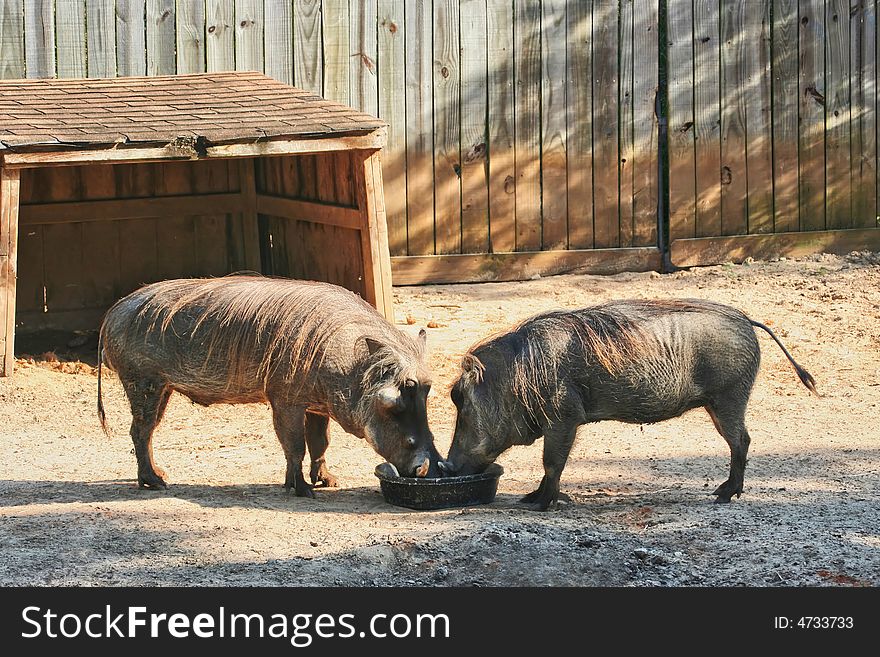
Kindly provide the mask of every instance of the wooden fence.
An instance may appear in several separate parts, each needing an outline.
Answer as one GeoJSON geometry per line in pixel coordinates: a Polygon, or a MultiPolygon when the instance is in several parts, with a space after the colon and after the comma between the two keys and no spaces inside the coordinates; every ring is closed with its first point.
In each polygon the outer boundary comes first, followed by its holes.
{"type": "Polygon", "coordinates": [[[668,0],[668,31],[670,206],[671,253],[673,262],[683,266],[774,254],[880,247],[878,227],[877,130],[877,7],[871,0],[668,0]]]}
{"type": "MultiPolygon", "coordinates": [[[[383,157],[390,247],[394,256],[430,256],[395,262],[395,282],[456,279],[464,271],[474,278],[528,276],[532,264],[542,273],[585,264],[607,268],[613,253],[590,259],[592,249],[656,246],[657,132],[654,109],[658,70],[658,4],[651,0],[177,0],[0,0],[0,77],[98,77],[254,69],[382,117],[390,124],[388,147],[383,157]],[[507,252],[538,252],[532,258],[436,258],[448,254],[501,254],[507,252]]],[[[653,249],[618,254],[633,266],[644,268],[656,264],[653,249]]]]}
{"type": "Polygon", "coordinates": [[[672,260],[683,265],[802,250],[880,247],[877,228],[876,68],[878,44],[875,0],[127,0],[0,0],[0,77],[144,75],[254,69],[379,116],[389,122],[389,142],[383,159],[390,245],[396,283],[515,278],[574,269],[598,271],[657,268],[658,126],[654,108],[661,68],[668,81],[669,210],[672,260]]]}

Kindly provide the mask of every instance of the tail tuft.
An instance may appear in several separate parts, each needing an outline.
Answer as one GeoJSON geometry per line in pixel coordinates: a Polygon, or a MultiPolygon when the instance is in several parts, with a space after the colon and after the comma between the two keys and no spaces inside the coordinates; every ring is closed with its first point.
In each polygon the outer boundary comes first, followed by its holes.
{"type": "Polygon", "coordinates": [[[816,387],[815,381],[811,374],[799,365],[795,364],[795,369],[798,376],[803,385],[809,389],[814,394],[818,397],[822,397],[821,396],[816,387]]]}

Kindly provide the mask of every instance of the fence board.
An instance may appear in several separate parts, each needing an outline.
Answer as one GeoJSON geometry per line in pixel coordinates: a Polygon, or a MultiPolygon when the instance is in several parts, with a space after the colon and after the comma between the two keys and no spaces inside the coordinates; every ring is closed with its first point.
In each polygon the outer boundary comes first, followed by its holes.
{"type": "Polygon", "coordinates": [[[593,247],[593,171],[592,148],[593,125],[592,112],[592,15],[590,3],[579,0],[569,0],[567,8],[566,91],[567,169],[568,242],[572,249],[587,249],[593,247]]]}
{"type": "Polygon", "coordinates": [[[516,251],[530,251],[541,250],[541,191],[540,187],[541,147],[541,39],[540,34],[541,22],[540,5],[526,0],[514,0],[514,74],[516,174],[515,187],[515,207],[516,251]]]}
{"type": "Polygon", "coordinates": [[[264,70],[264,43],[263,32],[264,28],[263,11],[263,4],[261,0],[236,0],[235,5],[235,58],[236,70],[251,70],[260,71],[264,70]]]}
{"type": "Polygon", "coordinates": [[[489,216],[487,162],[487,25],[486,4],[485,0],[461,0],[461,102],[460,106],[461,126],[461,251],[472,253],[488,252],[489,248],[489,216]]]}
{"type": "Polygon", "coordinates": [[[489,225],[490,237],[490,251],[494,253],[515,251],[515,154],[514,135],[515,131],[514,110],[514,39],[513,4],[506,0],[487,0],[487,46],[488,86],[487,101],[488,123],[489,225]]]}
{"type": "Polygon", "coordinates": [[[634,0],[634,35],[633,94],[634,99],[633,116],[633,155],[634,159],[633,184],[634,246],[657,246],[658,206],[658,125],[655,106],[659,95],[659,5],[652,0],[634,0]]]}
{"type": "Polygon", "coordinates": [[[434,54],[433,86],[434,98],[434,148],[435,228],[436,254],[447,254],[461,252],[461,192],[460,131],[461,121],[459,101],[459,78],[460,74],[459,49],[458,0],[434,0],[434,30],[433,34],[434,54]]]}
{"type": "Polygon", "coordinates": [[[145,3],[141,0],[117,0],[116,7],[116,24],[117,74],[121,76],[142,76],[146,74],[145,9],[145,3]]]}
{"type": "Polygon", "coordinates": [[[234,0],[208,0],[206,8],[206,58],[207,62],[206,67],[208,72],[230,71],[235,70],[235,48],[234,44],[235,32],[234,0]]]}
{"type": "MultiPolygon", "coordinates": [[[[301,53],[298,48],[294,57],[294,39],[293,35],[294,29],[293,7],[294,3],[298,12],[303,14],[303,6],[314,4],[309,0],[298,0],[294,2],[265,2],[264,7],[264,72],[271,77],[287,84],[294,84],[295,68],[299,68],[304,63],[299,61],[301,53]]],[[[314,88],[303,83],[308,80],[304,75],[301,80],[297,81],[298,86],[310,89],[314,88]]],[[[309,19],[306,15],[298,15],[297,19],[307,25],[309,19]]],[[[299,42],[300,35],[297,33],[297,47],[302,46],[299,42]]]]}
{"type": "Polygon", "coordinates": [[[668,85],[669,161],[670,239],[695,237],[695,204],[696,190],[695,183],[694,112],[692,92],[694,84],[694,76],[692,56],[693,40],[693,17],[690,0],[669,0],[668,41],[669,80],[668,85]]]}
{"type": "Polygon", "coordinates": [[[175,2],[171,0],[147,0],[146,7],[146,54],[147,58],[146,69],[148,75],[168,75],[173,74],[177,71],[176,56],[176,25],[175,2]]]}
{"type": "Polygon", "coordinates": [[[824,0],[805,0],[800,4],[799,65],[799,195],[799,217],[801,230],[822,230],[825,226],[825,78],[824,51],[825,45],[824,0]]]}
{"type": "Polygon", "coordinates": [[[719,3],[714,0],[699,0],[695,2],[694,31],[694,114],[696,202],[695,207],[695,237],[721,235],[721,142],[720,135],[721,121],[720,114],[721,100],[720,73],[721,51],[719,3]]]}
{"type": "MultiPolygon", "coordinates": [[[[321,13],[323,44],[323,97],[349,105],[350,85],[351,54],[349,46],[350,31],[349,14],[349,0],[323,0],[321,13]]],[[[401,0],[397,0],[402,7],[397,11],[398,15],[397,24],[402,26],[404,13],[401,0]]],[[[384,6],[388,6],[389,0],[381,0],[384,6]]],[[[397,88],[398,92],[404,88],[402,84],[397,88]]]]}
{"type": "Polygon", "coordinates": [[[541,121],[541,177],[542,211],[542,250],[566,249],[568,242],[567,209],[567,166],[566,147],[568,140],[566,120],[566,85],[565,80],[566,50],[559,46],[566,41],[566,0],[545,0],[542,4],[541,29],[542,56],[541,121]]]}
{"type": "Polygon", "coordinates": [[[633,99],[632,93],[634,52],[633,47],[633,0],[621,0],[620,4],[618,34],[619,34],[618,87],[619,152],[618,156],[619,182],[618,193],[619,239],[618,246],[632,246],[633,240],[633,99]]]}
{"type": "Polygon", "coordinates": [[[722,96],[721,129],[722,235],[745,234],[748,230],[748,183],[746,163],[746,149],[747,81],[744,75],[748,65],[747,48],[751,45],[744,42],[745,14],[748,8],[746,0],[732,0],[721,7],[721,88],[722,96]]]}
{"type": "Polygon", "coordinates": [[[850,150],[850,105],[849,18],[849,0],[826,0],[826,144],[826,173],[825,177],[826,195],[827,229],[849,227],[851,212],[850,150]]]}
{"type": "MultiPolygon", "coordinates": [[[[376,32],[377,12],[377,0],[361,0],[350,4],[350,102],[352,106],[375,116],[378,112],[378,89],[376,72],[377,60],[377,36],[376,32]]],[[[426,48],[430,53],[431,43],[429,38],[426,48]]],[[[426,10],[430,13],[430,6],[426,10]]],[[[430,67],[430,61],[426,64],[430,67]]]]}
{"type": "Polygon", "coordinates": [[[406,180],[408,229],[408,254],[434,254],[434,197],[433,152],[434,148],[431,28],[433,21],[431,2],[424,0],[405,0],[406,27],[405,34],[406,60],[406,140],[407,174],[406,180]]]}
{"type": "Polygon", "coordinates": [[[593,6],[593,65],[594,71],[593,102],[594,196],[594,240],[596,248],[616,247],[620,244],[619,197],[620,190],[619,143],[620,119],[618,115],[619,90],[618,29],[617,3],[610,0],[595,0],[593,6]]]}
{"type": "Polygon", "coordinates": [[[746,79],[743,90],[746,113],[746,155],[748,226],[748,233],[758,233],[773,232],[772,152],[770,56],[770,2],[759,3],[749,2],[744,11],[743,33],[745,51],[746,79]]]}
{"type": "Polygon", "coordinates": [[[877,225],[876,148],[876,113],[875,109],[876,95],[876,10],[873,0],[853,0],[853,8],[851,12],[850,47],[851,51],[852,81],[851,91],[853,111],[851,124],[852,136],[851,180],[852,186],[852,227],[872,227],[877,225]]]}
{"type": "Polygon", "coordinates": [[[320,0],[299,0],[294,7],[294,23],[295,45],[294,61],[295,69],[294,77],[296,86],[313,91],[319,95],[322,90],[323,68],[320,0]]]}
{"type": "Polygon", "coordinates": [[[115,14],[115,0],[93,0],[87,3],[87,54],[88,76],[92,78],[107,77],[113,77],[117,74],[116,61],[115,14]]]}
{"type": "Polygon", "coordinates": [[[796,231],[799,224],[798,189],[798,0],[774,0],[772,59],[773,75],[773,174],[774,196],[774,232],[796,231]]]}
{"type": "MultiPolygon", "coordinates": [[[[875,115],[880,115],[880,98],[877,94],[876,84],[878,75],[877,66],[880,62],[880,32],[877,28],[876,22],[879,14],[875,1],[875,5],[872,17],[874,22],[874,63],[875,67],[874,74],[875,87],[873,97],[875,115]]],[[[876,214],[874,218],[874,223],[869,223],[870,226],[880,228],[880,152],[877,152],[877,156],[874,161],[876,170],[875,172],[876,186],[875,198],[877,203],[876,214]]],[[[879,140],[875,134],[875,149],[879,151],[876,147],[879,140]]],[[[876,126],[879,133],[880,131],[880,126],[876,126]]],[[[868,45],[865,47],[872,47],[868,45]]]]}
{"type": "Polygon", "coordinates": [[[379,0],[378,58],[379,64],[379,117],[388,122],[387,145],[383,152],[383,171],[389,248],[392,255],[405,255],[407,251],[406,182],[406,99],[401,91],[405,86],[405,45],[404,41],[405,19],[403,0],[379,0]]]}
{"type": "Polygon", "coordinates": [[[179,0],[177,4],[177,73],[196,73],[205,71],[206,63],[204,43],[206,22],[205,17],[205,3],[201,0],[179,0]]]}
{"type": "Polygon", "coordinates": [[[0,50],[0,79],[13,79],[25,77],[26,70],[25,65],[23,16],[23,5],[22,0],[0,0],[0,42],[3,46],[0,50]]]}
{"type": "Polygon", "coordinates": [[[87,46],[85,0],[56,0],[55,9],[57,73],[60,78],[84,78],[87,74],[87,46]]]}
{"type": "Polygon", "coordinates": [[[28,78],[50,78],[55,76],[56,71],[55,48],[55,17],[53,0],[29,0],[25,5],[24,27],[25,31],[26,61],[26,72],[28,78]]]}

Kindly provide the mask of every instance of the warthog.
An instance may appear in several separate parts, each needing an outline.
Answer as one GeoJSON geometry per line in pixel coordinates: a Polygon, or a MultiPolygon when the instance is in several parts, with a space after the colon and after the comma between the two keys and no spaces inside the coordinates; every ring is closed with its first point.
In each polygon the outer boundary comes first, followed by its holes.
{"type": "Polygon", "coordinates": [[[154,465],[151,446],[153,433],[174,390],[198,404],[270,402],[274,426],[287,460],[285,488],[293,488],[298,496],[315,496],[302,474],[302,463],[307,445],[311,458],[310,478],[313,484],[338,485],[324,462],[328,439],[328,417],[337,421],[345,431],[362,438],[406,476],[436,476],[438,456],[427,421],[426,398],[432,382],[425,361],[425,332],[416,340],[393,327],[378,312],[353,293],[335,285],[241,274],[214,279],[170,280],[148,285],[119,300],[107,313],[102,324],[99,341],[98,411],[102,426],[107,431],[101,395],[101,363],[116,369],[130,403],[132,414],[131,433],[138,465],[138,485],[151,488],[166,488],[165,474],[154,465]]]}
{"type": "Polygon", "coordinates": [[[741,494],[750,438],[745,425],[746,406],[759,368],[760,351],[753,326],[766,330],[782,349],[806,387],[816,393],[813,377],[799,366],[772,331],[734,308],[701,300],[657,301],[615,301],[583,310],[550,312],[528,319],[509,332],[473,346],[462,360],[462,373],[450,391],[458,412],[449,458],[439,464],[441,471],[462,475],[481,471],[513,444],[527,445],[544,436],[543,461],[545,474],[538,489],[521,500],[545,510],[559,498],[559,481],[580,425],[601,420],[616,420],[631,423],[653,423],[679,416],[690,409],[704,407],[731,449],[730,477],[715,490],[716,502],[729,502],[732,496],[741,494]]]}

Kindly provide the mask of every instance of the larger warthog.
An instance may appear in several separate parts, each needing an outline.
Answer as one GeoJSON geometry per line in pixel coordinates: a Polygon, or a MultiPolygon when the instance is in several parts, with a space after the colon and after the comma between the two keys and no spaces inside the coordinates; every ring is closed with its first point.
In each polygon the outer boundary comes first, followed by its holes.
{"type": "Polygon", "coordinates": [[[105,315],[99,338],[98,413],[106,432],[101,394],[101,363],[117,371],[132,409],[131,433],[138,465],[138,482],[141,487],[166,487],[164,473],[154,465],[151,446],[153,433],[174,390],[198,404],[270,402],[274,426],[287,459],[286,487],[302,497],[315,495],[304,479],[301,467],[307,445],[311,458],[311,481],[329,486],[337,485],[324,460],[328,439],[328,418],[334,418],[345,431],[362,438],[406,476],[435,476],[438,456],[427,421],[426,398],[432,381],[425,363],[425,333],[415,340],[392,326],[378,312],[349,290],[323,283],[238,275],[220,278],[171,280],[148,285],[119,300],[105,315]]]}
{"type": "Polygon", "coordinates": [[[559,480],[580,425],[605,419],[633,423],[653,423],[679,416],[690,409],[704,407],[731,449],[730,477],[715,490],[716,502],[729,502],[733,495],[740,496],[750,439],[745,423],[746,406],[759,368],[760,351],[753,327],[765,329],[782,349],[806,387],[815,392],[815,381],[793,358],[770,329],[728,306],[697,300],[665,301],[617,301],[581,310],[551,312],[528,319],[509,332],[472,347],[462,362],[463,371],[450,393],[459,413],[448,460],[440,463],[441,470],[461,475],[479,472],[513,444],[529,445],[543,435],[543,462],[545,474],[538,489],[522,499],[545,510],[559,498],[559,480]]]}

